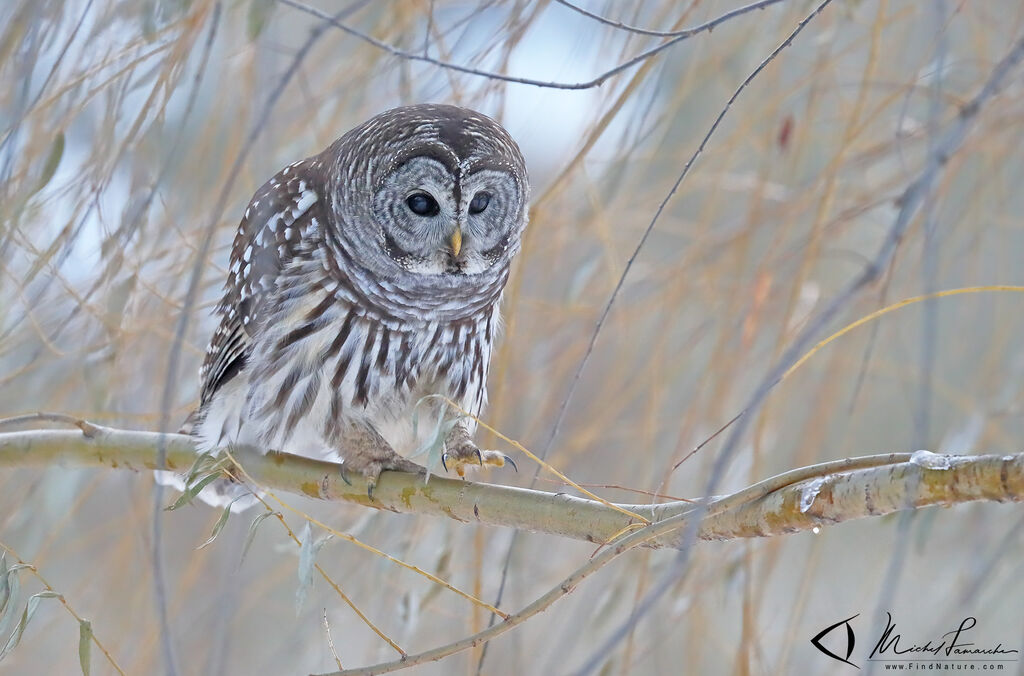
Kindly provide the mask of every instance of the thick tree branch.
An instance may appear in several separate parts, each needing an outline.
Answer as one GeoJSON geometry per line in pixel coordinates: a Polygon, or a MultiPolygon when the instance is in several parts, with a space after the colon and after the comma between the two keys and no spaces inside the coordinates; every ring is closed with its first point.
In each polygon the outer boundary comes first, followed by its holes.
{"type": "MultiPolygon", "coordinates": [[[[938,456],[920,451],[916,454],[890,454],[848,459],[793,470],[712,502],[699,534],[703,540],[779,535],[867,516],[879,516],[910,507],[948,505],[977,500],[1024,501],[1024,454],[1001,456],[938,456]]],[[[426,483],[422,476],[393,472],[383,474],[370,500],[360,477],[350,477],[352,485],[345,484],[338,464],[281,453],[235,452],[235,456],[262,487],[328,500],[341,500],[397,512],[444,516],[465,522],[509,527],[601,543],[640,526],[621,512],[600,503],[567,495],[432,476],[426,483]]],[[[192,464],[196,454],[189,436],[120,430],[79,421],[80,430],[36,430],[0,433],[0,467],[65,465],[113,467],[142,471],[155,469],[160,438],[166,443],[168,468],[184,473],[192,464]]],[[[654,505],[620,505],[655,523],[687,513],[695,506],[685,501],[654,505]]],[[[676,527],[642,543],[647,547],[678,547],[682,542],[684,518],[676,527]]]]}

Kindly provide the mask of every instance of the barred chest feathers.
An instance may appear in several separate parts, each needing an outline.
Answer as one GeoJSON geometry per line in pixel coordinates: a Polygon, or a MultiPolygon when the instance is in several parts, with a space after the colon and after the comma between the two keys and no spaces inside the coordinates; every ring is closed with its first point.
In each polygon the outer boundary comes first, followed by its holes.
{"type": "MultiPolygon", "coordinates": [[[[342,421],[360,420],[374,427],[394,449],[406,456],[425,443],[441,407],[439,401],[420,402],[418,434],[414,434],[414,407],[427,395],[443,395],[478,417],[486,403],[486,383],[492,347],[499,322],[498,303],[487,307],[474,317],[452,321],[425,321],[418,325],[390,326],[351,302],[341,288],[321,280],[310,284],[307,293],[283,294],[283,302],[271,316],[254,347],[247,368],[215,395],[195,433],[203,450],[211,450],[230,442],[336,461],[342,421]]],[[[300,264],[293,279],[305,276],[300,264]]],[[[466,422],[471,432],[476,422],[466,422]]]]}

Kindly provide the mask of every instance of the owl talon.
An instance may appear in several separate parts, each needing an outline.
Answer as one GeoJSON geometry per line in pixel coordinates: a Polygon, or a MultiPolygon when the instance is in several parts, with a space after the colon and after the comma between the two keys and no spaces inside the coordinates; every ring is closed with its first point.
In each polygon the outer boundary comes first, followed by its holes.
{"type": "Polygon", "coordinates": [[[352,487],[352,483],[349,477],[346,469],[343,464],[340,469],[340,475],[345,484],[352,487]]]}
{"type": "Polygon", "coordinates": [[[497,467],[502,467],[509,463],[517,473],[518,468],[515,462],[508,455],[495,451],[478,449],[471,441],[455,447],[450,451],[443,452],[441,456],[442,465],[447,473],[453,471],[461,478],[465,477],[467,467],[482,467],[486,465],[497,467]]]}

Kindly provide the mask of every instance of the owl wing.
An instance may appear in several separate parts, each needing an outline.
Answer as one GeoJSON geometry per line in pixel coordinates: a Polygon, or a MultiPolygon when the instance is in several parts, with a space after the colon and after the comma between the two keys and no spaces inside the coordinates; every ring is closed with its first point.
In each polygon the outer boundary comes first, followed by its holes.
{"type": "Polygon", "coordinates": [[[321,165],[314,157],[289,166],[274,176],[257,191],[246,210],[233,242],[228,279],[223,296],[216,310],[220,323],[211,340],[200,372],[201,388],[201,408],[207,404],[218,390],[245,367],[255,335],[265,317],[267,300],[287,262],[299,254],[318,222],[323,223],[323,202],[315,187],[323,184],[318,175],[321,165]]]}

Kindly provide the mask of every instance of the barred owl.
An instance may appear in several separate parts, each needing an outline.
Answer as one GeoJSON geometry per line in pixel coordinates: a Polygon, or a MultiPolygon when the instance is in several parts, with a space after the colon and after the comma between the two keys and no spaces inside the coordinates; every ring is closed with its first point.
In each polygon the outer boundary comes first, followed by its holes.
{"type": "MultiPolygon", "coordinates": [[[[321,153],[286,167],[255,192],[234,239],[225,293],[216,310],[220,320],[201,367],[201,404],[191,419],[191,431],[201,452],[234,443],[341,461],[344,469],[364,474],[371,490],[382,470],[423,471],[402,455],[416,449],[412,420],[414,406],[426,395],[444,395],[475,415],[485,405],[488,365],[499,324],[498,304],[527,219],[528,183],[524,160],[515,141],[497,122],[479,113],[448,105],[423,104],[389,110],[352,129],[321,153]]],[[[467,418],[455,425],[445,439],[444,466],[461,474],[469,464],[503,465],[508,458],[494,451],[480,451],[472,440],[475,423],[467,418]]]]}

